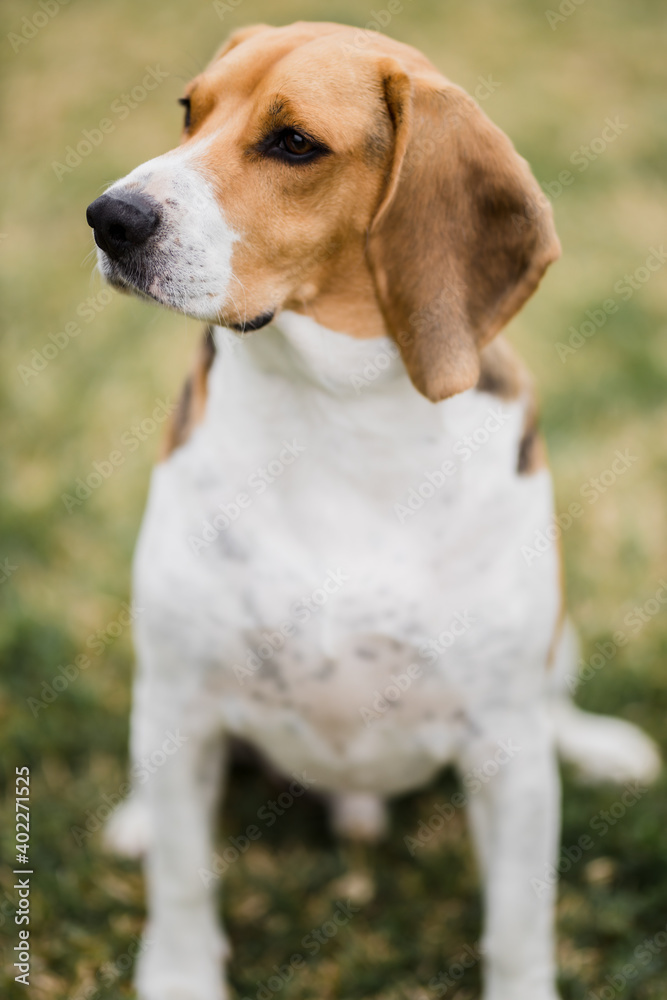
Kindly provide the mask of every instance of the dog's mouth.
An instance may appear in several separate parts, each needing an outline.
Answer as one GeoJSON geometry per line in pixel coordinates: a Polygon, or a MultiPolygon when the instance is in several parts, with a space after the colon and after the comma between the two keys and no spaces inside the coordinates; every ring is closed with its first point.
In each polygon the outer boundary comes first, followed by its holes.
{"type": "Polygon", "coordinates": [[[135,296],[141,300],[154,303],[197,319],[203,319],[239,333],[247,333],[259,330],[272,322],[278,311],[277,307],[269,309],[256,316],[240,319],[227,316],[220,312],[202,315],[201,303],[194,306],[182,297],[174,294],[171,287],[172,282],[169,274],[162,274],[153,268],[150,263],[142,262],[131,270],[132,279],[125,271],[123,266],[100,254],[100,268],[107,282],[118,291],[135,296]]]}
{"type": "Polygon", "coordinates": [[[118,291],[134,296],[142,300],[162,305],[169,308],[170,304],[157,294],[138,284],[136,280],[131,282],[122,272],[121,268],[110,262],[100,254],[98,258],[100,269],[107,283],[118,291]]]}
{"type": "MultiPolygon", "coordinates": [[[[160,242],[157,237],[141,249],[124,253],[122,257],[112,256],[98,244],[98,263],[102,274],[107,282],[118,290],[186,314],[191,314],[195,305],[197,314],[201,311],[201,301],[193,302],[195,296],[174,284],[174,278],[169,272],[169,253],[160,250],[160,242]]],[[[216,299],[215,293],[209,292],[204,294],[210,299],[216,299]]]]}

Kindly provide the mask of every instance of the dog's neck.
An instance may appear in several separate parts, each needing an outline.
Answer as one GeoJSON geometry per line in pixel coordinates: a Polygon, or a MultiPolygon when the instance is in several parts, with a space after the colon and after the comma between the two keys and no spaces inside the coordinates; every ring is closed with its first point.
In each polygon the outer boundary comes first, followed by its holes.
{"type": "MultiPolygon", "coordinates": [[[[209,374],[206,422],[212,440],[228,438],[231,427],[240,445],[249,435],[290,436],[302,434],[305,426],[324,435],[341,433],[344,440],[383,442],[394,441],[412,428],[434,433],[444,416],[443,405],[435,406],[415,389],[407,374],[396,345],[388,338],[358,339],[324,328],[308,317],[285,310],[271,325],[244,336],[216,327],[216,359],[209,374]]],[[[452,401],[444,403],[449,413],[452,401]]]]}
{"type": "Polygon", "coordinates": [[[302,385],[309,383],[332,395],[358,397],[407,380],[407,375],[397,347],[390,338],[383,336],[365,339],[333,331],[307,316],[285,310],[270,326],[248,335],[239,336],[217,328],[216,340],[218,350],[225,358],[225,365],[235,368],[238,377],[254,380],[260,378],[280,379],[302,385]]]}
{"type": "Polygon", "coordinates": [[[374,278],[369,267],[366,251],[366,234],[362,239],[350,239],[330,258],[325,255],[319,266],[297,290],[292,300],[284,302],[284,309],[309,317],[330,331],[344,331],[349,338],[368,339],[387,336],[389,332],[381,310],[376,291],[374,278]]]}

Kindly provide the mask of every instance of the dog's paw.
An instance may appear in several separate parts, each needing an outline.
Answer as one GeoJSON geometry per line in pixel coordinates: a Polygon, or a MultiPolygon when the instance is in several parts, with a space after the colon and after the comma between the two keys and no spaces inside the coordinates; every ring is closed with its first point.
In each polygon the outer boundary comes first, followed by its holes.
{"type": "Polygon", "coordinates": [[[138,1000],[228,1000],[229,994],[225,981],[206,979],[198,974],[187,976],[179,973],[172,969],[165,969],[165,974],[148,978],[144,976],[136,978],[136,987],[138,1000]]]}
{"type": "Polygon", "coordinates": [[[388,814],[386,805],[383,799],[376,795],[355,792],[335,794],[331,800],[330,814],[333,831],[339,836],[353,840],[369,842],[377,842],[387,834],[388,826],[388,814]]]}
{"type": "Polygon", "coordinates": [[[525,1000],[555,1000],[561,1000],[561,995],[553,989],[549,989],[544,992],[536,992],[532,986],[525,990],[505,989],[498,991],[488,992],[483,995],[482,1000],[525,1000]]]}
{"type": "Polygon", "coordinates": [[[554,714],[556,743],[562,759],[576,767],[582,778],[591,781],[614,781],[620,783],[635,780],[647,785],[657,778],[661,769],[661,759],[657,744],[637,727],[624,720],[584,712],[565,702],[556,708],[554,714]]]}
{"type": "Polygon", "coordinates": [[[150,820],[148,811],[145,805],[136,794],[131,794],[124,802],[120,804],[110,816],[105,828],[103,841],[106,848],[110,851],[126,857],[135,858],[141,857],[147,852],[151,841],[150,820]]]}
{"type": "Polygon", "coordinates": [[[198,975],[188,976],[179,975],[172,970],[165,970],[165,974],[148,980],[144,977],[137,978],[136,985],[138,1000],[228,1000],[229,994],[226,984],[222,981],[212,981],[198,975]]]}
{"type": "Polygon", "coordinates": [[[229,994],[224,976],[224,966],[230,950],[225,936],[218,932],[201,927],[196,935],[192,933],[192,926],[185,927],[176,939],[171,938],[171,947],[167,943],[168,939],[152,931],[149,925],[144,934],[142,949],[137,961],[135,973],[135,983],[138,1000],[228,1000],[229,994]]]}

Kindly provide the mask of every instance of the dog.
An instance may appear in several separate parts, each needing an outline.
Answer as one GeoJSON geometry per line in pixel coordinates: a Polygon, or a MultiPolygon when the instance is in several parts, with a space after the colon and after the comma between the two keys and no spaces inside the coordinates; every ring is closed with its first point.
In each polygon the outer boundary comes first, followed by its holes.
{"type": "Polygon", "coordinates": [[[125,853],[145,854],[150,917],[136,975],[141,1000],[223,1000],[226,941],[218,925],[212,879],[213,829],[230,737],[248,741],[282,773],[329,796],[334,827],[341,835],[371,840],[383,835],[388,798],[419,787],[450,762],[463,775],[485,775],[465,797],[484,886],[484,1000],[555,1000],[554,889],[544,874],[556,859],[559,829],[558,753],[593,777],[650,781],[660,766],[651,740],[626,722],[583,713],[570,702],[567,680],[577,668],[576,636],[564,613],[552,492],[530,376],[499,331],[524,304],[560,251],[550,206],[526,163],[475,102],[412,48],[383,36],[328,23],[300,23],[287,27],[256,26],[236,32],[185,92],[183,137],[179,147],[138,167],[90,205],[87,215],[98,249],[98,266],[110,285],[206,322],[201,349],[153,477],[134,566],[137,668],[131,728],[131,756],[138,763],[176,733],[178,740],[110,821],[109,841],[125,853]]]}

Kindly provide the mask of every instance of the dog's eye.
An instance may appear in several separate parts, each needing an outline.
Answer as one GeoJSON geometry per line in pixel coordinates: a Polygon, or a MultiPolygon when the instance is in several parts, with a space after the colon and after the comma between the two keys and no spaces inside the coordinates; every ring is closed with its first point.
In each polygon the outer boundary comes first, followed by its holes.
{"type": "Polygon", "coordinates": [[[265,154],[291,164],[301,164],[309,162],[329,152],[328,148],[299,131],[292,128],[287,128],[267,138],[260,148],[265,154]]]}
{"type": "Polygon", "coordinates": [[[185,130],[189,129],[191,125],[191,101],[189,97],[179,98],[178,103],[185,108],[184,122],[184,126],[185,130]]]}
{"type": "Polygon", "coordinates": [[[303,156],[311,152],[316,148],[313,142],[298,132],[294,131],[285,131],[281,136],[278,143],[279,148],[281,148],[291,155],[298,157],[303,156]]]}

